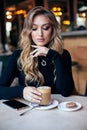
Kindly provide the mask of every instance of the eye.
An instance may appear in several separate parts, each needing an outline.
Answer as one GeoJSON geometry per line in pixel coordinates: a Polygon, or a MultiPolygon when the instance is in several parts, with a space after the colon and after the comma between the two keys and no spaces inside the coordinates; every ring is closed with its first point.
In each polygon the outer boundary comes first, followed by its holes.
{"type": "Polygon", "coordinates": [[[38,29],[36,28],[32,28],[33,31],[36,31],[38,29]]]}
{"type": "Polygon", "coordinates": [[[44,26],[43,29],[46,30],[50,30],[48,29],[52,26],[44,26]]]}

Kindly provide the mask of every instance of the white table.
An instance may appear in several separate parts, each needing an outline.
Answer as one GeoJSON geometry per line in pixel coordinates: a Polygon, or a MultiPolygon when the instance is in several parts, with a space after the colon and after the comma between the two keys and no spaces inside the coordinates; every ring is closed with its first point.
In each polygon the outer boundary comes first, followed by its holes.
{"type": "Polygon", "coordinates": [[[2,103],[3,100],[0,101],[0,130],[87,130],[87,97],[77,96],[63,97],[60,95],[52,95],[53,98],[58,100],[60,102],[67,101],[71,100],[76,101],[82,104],[83,108],[77,111],[71,112],[66,112],[58,110],[58,108],[57,108],[50,110],[36,110],[34,109],[29,112],[25,115],[23,116],[19,116],[19,112],[9,107],[8,107],[2,103]]]}

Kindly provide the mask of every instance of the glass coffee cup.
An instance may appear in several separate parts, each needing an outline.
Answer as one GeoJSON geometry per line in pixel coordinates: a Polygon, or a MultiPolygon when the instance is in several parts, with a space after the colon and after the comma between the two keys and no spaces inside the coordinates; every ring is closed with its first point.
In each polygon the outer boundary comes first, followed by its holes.
{"type": "Polygon", "coordinates": [[[51,87],[47,86],[41,86],[36,89],[42,94],[42,99],[40,103],[40,105],[49,105],[51,101],[51,87]]]}

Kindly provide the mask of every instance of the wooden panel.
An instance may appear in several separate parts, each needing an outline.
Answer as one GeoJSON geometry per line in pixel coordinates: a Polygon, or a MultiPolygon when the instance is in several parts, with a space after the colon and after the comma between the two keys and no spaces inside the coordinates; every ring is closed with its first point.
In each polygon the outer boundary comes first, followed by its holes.
{"type": "Polygon", "coordinates": [[[74,68],[72,67],[73,78],[75,83],[76,90],[77,90],[79,94],[84,95],[86,90],[87,74],[87,37],[82,36],[84,37],[82,37],[79,36],[75,37],[68,37],[63,39],[64,41],[64,48],[68,50],[69,51],[71,55],[72,61],[75,61],[79,63],[79,65],[78,69],[74,67],[74,68]]]}

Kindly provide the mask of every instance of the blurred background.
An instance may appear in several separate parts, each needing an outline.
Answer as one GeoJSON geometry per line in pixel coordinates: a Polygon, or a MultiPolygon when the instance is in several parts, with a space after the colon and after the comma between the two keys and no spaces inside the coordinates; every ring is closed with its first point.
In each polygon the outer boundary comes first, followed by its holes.
{"type": "Polygon", "coordinates": [[[76,90],[80,93],[78,94],[84,95],[86,91],[87,71],[87,0],[0,0],[0,67],[0,75],[3,71],[3,70],[7,64],[8,59],[15,49],[17,49],[19,36],[23,26],[24,19],[27,15],[28,11],[34,7],[35,6],[43,6],[53,11],[57,19],[60,24],[61,28],[61,34],[64,44],[64,48],[68,50],[69,50],[72,60],[72,67],[73,77],[75,82],[76,90]]]}

